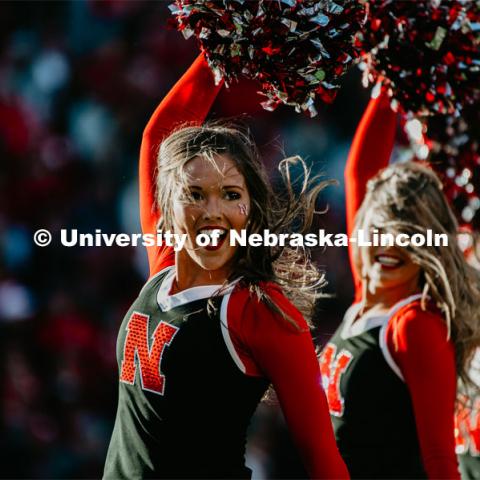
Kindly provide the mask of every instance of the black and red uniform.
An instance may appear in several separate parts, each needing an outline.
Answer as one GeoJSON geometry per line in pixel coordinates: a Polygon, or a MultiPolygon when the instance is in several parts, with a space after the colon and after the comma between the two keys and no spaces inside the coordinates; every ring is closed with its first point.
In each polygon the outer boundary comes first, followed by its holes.
{"type": "Polygon", "coordinates": [[[353,478],[425,478],[426,474],[421,459],[420,449],[411,399],[403,378],[388,352],[385,335],[388,324],[394,315],[402,315],[402,309],[420,309],[419,300],[420,294],[406,299],[393,307],[388,314],[365,318],[352,322],[358,312],[360,304],[354,304],[348,311],[342,324],[323,351],[321,359],[321,370],[325,380],[331,415],[339,448],[349,468],[353,478]]]}
{"type": "MultiPolygon", "coordinates": [[[[320,363],[338,446],[353,478],[459,478],[454,441],[454,410],[456,394],[456,373],[454,347],[447,339],[447,329],[441,314],[431,306],[422,310],[418,295],[404,299],[393,306],[387,314],[374,316],[366,314],[358,318],[362,293],[361,278],[356,270],[353,253],[350,249],[350,260],[355,286],[355,302],[346,313],[343,322],[322,353],[320,363]]],[[[347,227],[350,238],[354,229],[355,216],[364,198],[368,180],[388,164],[394,142],[397,115],[391,111],[388,98],[383,94],[378,98],[371,101],[360,123],[353,141],[345,172],[347,204],[347,227]]]]}
{"type": "MultiPolygon", "coordinates": [[[[294,327],[236,283],[223,290],[220,285],[200,286],[171,294],[175,273],[173,249],[166,247],[148,247],[150,278],[125,317],[118,338],[119,396],[116,420],[106,460],[104,478],[247,478],[251,473],[244,465],[246,430],[251,416],[269,384],[273,385],[293,436],[304,458],[308,471],[313,478],[347,478],[348,473],[336,447],[311,335],[303,317],[287,299],[276,284],[267,283],[260,285],[281,310],[295,321],[294,327]]],[[[140,207],[143,233],[155,233],[160,216],[155,199],[155,178],[158,148],[163,138],[184,122],[202,124],[221,86],[214,86],[213,76],[204,58],[200,56],[155,111],[144,132],[140,158],[140,207]]]]}
{"type": "Polygon", "coordinates": [[[167,293],[175,274],[173,268],[167,268],[148,282],[128,312],[121,326],[117,346],[120,373],[119,412],[107,459],[106,477],[147,478],[175,478],[179,476],[191,478],[228,477],[243,478],[248,477],[243,458],[246,428],[257,405],[268,387],[268,381],[261,377],[244,375],[236,365],[225,342],[225,319],[222,312],[228,303],[228,295],[213,297],[212,313],[208,314],[207,302],[218,287],[205,287],[199,291],[162,298],[167,293]]]}

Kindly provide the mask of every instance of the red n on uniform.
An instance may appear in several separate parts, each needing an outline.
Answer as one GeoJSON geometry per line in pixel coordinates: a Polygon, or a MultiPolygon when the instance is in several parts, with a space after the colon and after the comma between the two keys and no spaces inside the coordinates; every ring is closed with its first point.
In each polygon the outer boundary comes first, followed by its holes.
{"type": "Polygon", "coordinates": [[[340,388],[340,384],[341,376],[346,370],[353,357],[349,351],[343,349],[337,354],[337,349],[335,345],[331,344],[327,344],[320,357],[320,367],[322,378],[322,382],[325,389],[331,415],[338,416],[342,416],[344,408],[344,401],[341,395],[340,388]]]}
{"type": "Polygon", "coordinates": [[[127,325],[127,334],[124,347],[124,354],[121,367],[120,381],[126,383],[133,385],[135,381],[137,362],[140,369],[142,389],[163,395],[165,383],[165,377],[161,374],[160,367],[163,352],[166,346],[170,344],[173,338],[179,329],[163,321],[159,323],[152,336],[152,342],[149,348],[148,333],[149,316],[137,312],[133,312],[127,325]]]}

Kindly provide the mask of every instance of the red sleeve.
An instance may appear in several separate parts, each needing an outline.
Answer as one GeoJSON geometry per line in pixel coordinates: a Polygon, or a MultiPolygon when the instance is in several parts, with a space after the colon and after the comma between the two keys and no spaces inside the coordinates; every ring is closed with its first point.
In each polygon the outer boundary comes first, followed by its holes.
{"type": "MultiPolygon", "coordinates": [[[[390,109],[390,101],[386,94],[382,93],[379,97],[370,101],[357,128],[348,157],[344,175],[345,179],[347,226],[347,232],[350,237],[354,228],[356,214],[365,196],[367,182],[381,169],[388,165],[395,139],[396,121],[396,114],[390,109]]],[[[360,273],[356,271],[352,248],[349,248],[350,263],[355,286],[355,301],[360,301],[361,291],[360,273]]]]}
{"type": "MultiPolygon", "coordinates": [[[[157,108],[150,119],[144,131],[141,146],[139,172],[140,212],[142,230],[144,234],[156,233],[156,228],[160,215],[155,201],[157,157],[158,149],[163,139],[182,123],[188,122],[200,124],[204,121],[222,85],[215,86],[213,75],[202,53],[195,61],[189,69],[175,85],[157,108]]],[[[172,247],[147,247],[150,270],[151,276],[167,266],[171,265],[174,261],[172,247]]]]}
{"type": "Polygon", "coordinates": [[[388,325],[386,333],[387,346],[400,370],[408,387],[412,400],[424,467],[430,479],[460,479],[455,451],[454,426],[454,417],[456,394],[456,372],[454,347],[447,339],[447,328],[441,317],[435,313],[422,311],[419,304],[397,314],[388,325]]]}
{"type": "Polygon", "coordinates": [[[299,325],[300,330],[273,312],[264,303],[250,297],[242,310],[237,312],[236,318],[239,325],[243,353],[241,357],[246,358],[246,352],[261,374],[270,380],[276,392],[290,430],[302,456],[311,478],[349,478],[348,471],[337,449],[325,395],[321,385],[319,366],[309,328],[300,313],[284,296],[278,287],[268,288],[268,293],[275,303],[299,325]]]}

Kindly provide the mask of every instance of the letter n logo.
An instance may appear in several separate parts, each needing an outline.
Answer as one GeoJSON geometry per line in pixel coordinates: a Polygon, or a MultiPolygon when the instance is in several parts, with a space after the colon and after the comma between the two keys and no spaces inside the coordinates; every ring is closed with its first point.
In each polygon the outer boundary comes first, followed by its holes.
{"type": "Polygon", "coordinates": [[[129,384],[133,385],[135,380],[137,365],[140,369],[140,373],[142,385],[142,389],[163,395],[165,384],[165,377],[161,373],[160,369],[163,352],[166,346],[170,344],[179,329],[165,322],[161,321],[155,330],[152,336],[151,346],[149,346],[148,335],[148,330],[149,316],[134,311],[126,327],[127,333],[125,340],[124,353],[121,368],[120,381],[129,384]]]}
{"type": "Polygon", "coordinates": [[[322,382],[327,398],[331,415],[339,417],[343,415],[344,409],[344,400],[341,394],[340,387],[341,376],[345,372],[354,356],[348,351],[343,349],[337,354],[337,347],[329,342],[322,352],[320,359],[320,367],[322,378],[322,382]]]}

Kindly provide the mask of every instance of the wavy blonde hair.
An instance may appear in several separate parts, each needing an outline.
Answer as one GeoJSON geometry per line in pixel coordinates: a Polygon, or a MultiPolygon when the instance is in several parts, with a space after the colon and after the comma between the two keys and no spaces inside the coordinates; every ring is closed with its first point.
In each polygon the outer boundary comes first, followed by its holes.
{"type": "MultiPolygon", "coordinates": [[[[189,161],[198,156],[205,158],[213,163],[215,155],[224,154],[233,160],[238,170],[244,177],[251,200],[251,208],[247,225],[247,234],[261,233],[266,229],[275,234],[297,232],[304,235],[309,229],[314,218],[316,198],[323,188],[335,181],[318,181],[318,177],[310,178],[310,172],[302,158],[297,156],[284,159],[278,165],[285,185],[281,194],[275,193],[271,186],[257,148],[248,131],[235,125],[216,122],[198,126],[181,126],[166,138],[160,146],[158,157],[157,192],[158,205],[163,215],[157,228],[171,229],[173,197],[179,188],[188,191],[184,167],[189,161]],[[292,180],[291,170],[300,167],[301,173],[297,180],[292,180]]],[[[324,275],[311,260],[309,251],[300,247],[248,246],[238,246],[231,274],[226,283],[239,279],[241,283],[278,313],[295,325],[273,302],[261,287],[261,282],[274,282],[280,285],[286,295],[301,312],[310,324],[314,303],[319,295],[319,289],[325,284],[324,275]]]]}
{"type": "Polygon", "coordinates": [[[445,234],[448,238],[448,246],[412,246],[404,247],[408,252],[412,261],[421,267],[422,272],[419,287],[423,289],[422,304],[424,309],[429,296],[443,313],[449,336],[455,348],[457,373],[462,385],[472,387],[468,374],[468,370],[476,347],[480,346],[480,273],[467,263],[457,241],[458,225],[455,217],[442,191],[442,183],[432,169],[417,162],[407,162],[390,166],[382,170],[368,182],[366,196],[356,216],[355,229],[361,228],[365,223],[367,211],[374,212],[372,219],[373,226],[393,235],[404,233],[411,235],[418,233],[426,235],[428,228],[435,234],[445,234]]]}

